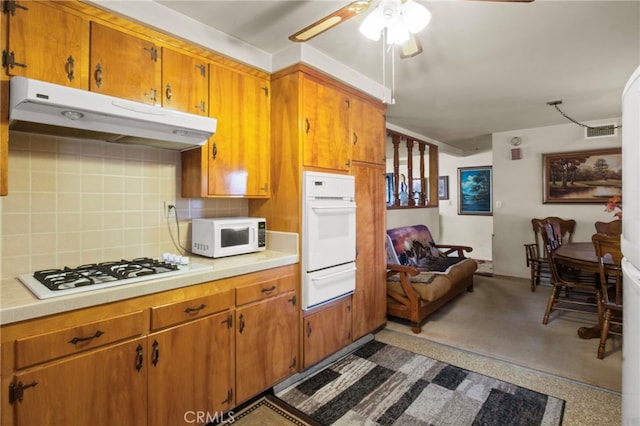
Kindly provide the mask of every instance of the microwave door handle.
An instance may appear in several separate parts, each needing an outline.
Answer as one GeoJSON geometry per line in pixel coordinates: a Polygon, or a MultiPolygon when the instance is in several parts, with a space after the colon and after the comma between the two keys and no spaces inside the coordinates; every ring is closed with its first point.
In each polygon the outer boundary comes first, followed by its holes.
{"type": "Polygon", "coordinates": [[[337,272],[319,277],[312,277],[310,278],[314,281],[318,281],[330,279],[335,277],[349,273],[357,270],[356,266],[351,268],[343,271],[337,272]]]}

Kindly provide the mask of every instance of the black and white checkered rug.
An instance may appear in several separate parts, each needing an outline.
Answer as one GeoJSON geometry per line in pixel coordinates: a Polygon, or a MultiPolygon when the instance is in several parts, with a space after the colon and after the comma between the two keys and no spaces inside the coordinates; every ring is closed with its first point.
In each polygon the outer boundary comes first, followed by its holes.
{"type": "Polygon", "coordinates": [[[324,425],[445,425],[558,425],[562,423],[565,401],[463,369],[389,345],[373,340],[352,353],[301,382],[279,392],[276,396],[324,425]]]}

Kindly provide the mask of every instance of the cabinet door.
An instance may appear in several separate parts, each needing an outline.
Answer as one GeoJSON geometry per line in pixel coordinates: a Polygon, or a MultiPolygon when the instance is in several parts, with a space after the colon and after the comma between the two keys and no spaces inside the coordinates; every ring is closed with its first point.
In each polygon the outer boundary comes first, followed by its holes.
{"type": "Polygon", "coordinates": [[[327,85],[305,78],[303,84],[303,96],[304,102],[303,106],[302,129],[304,141],[304,165],[335,170],[349,170],[351,155],[351,139],[349,133],[349,97],[344,93],[327,85]]]}
{"type": "Polygon", "coordinates": [[[386,128],[385,109],[382,103],[376,105],[353,97],[351,100],[351,136],[353,145],[352,152],[352,159],[355,161],[360,161],[379,164],[385,164],[385,138],[386,128]]]}
{"type": "Polygon", "coordinates": [[[158,92],[160,79],[160,59],[161,51],[151,42],[91,21],[90,68],[90,90],[117,97],[159,106],[161,102],[161,98],[158,92]]]}
{"type": "Polygon", "coordinates": [[[199,115],[208,116],[208,104],[209,66],[203,60],[163,47],[162,52],[162,107],[199,115]]]}
{"type": "Polygon", "coordinates": [[[305,316],[303,323],[303,329],[304,341],[303,345],[304,357],[304,368],[308,368],[352,342],[352,336],[351,332],[352,324],[352,313],[351,298],[349,297],[342,302],[327,308],[321,308],[316,312],[305,316]]]}
{"type": "Polygon", "coordinates": [[[52,426],[87,425],[105,426],[120,425],[147,425],[147,367],[136,369],[142,361],[145,338],[140,338],[103,349],[71,357],[14,375],[14,386],[21,382],[23,386],[35,385],[23,389],[22,400],[13,403],[15,426],[47,425],[52,426]]]}
{"type": "Polygon", "coordinates": [[[353,295],[353,335],[354,339],[361,337],[386,323],[386,282],[385,238],[386,220],[384,167],[367,163],[353,162],[352,173],[355,177],[356,201],[358,208],[356,212],[356,248],[357,252],[356,263],[356,288],[353,295]]]}
{"type": "Polygon", "coordinates": [[[147,343],[147,354],[149,374],[149,425],[171,425],[184,424],[186,412],[206,412],[210,413],[226,411],[232,407],[232,318],[230,312],[223,312],[149,335],[147,343]]]}
{"type": "Polygon", "coordinates": [[[209,195],[226,195],[260,197],[269,197],[270,163],[269,155],[270,127],[269,82],[264,79],[216,65],[211,64],[210,95],[210,116],[218,120],[216,132],[209,141],[209,156],[208,191],[209,195]]]}
{"type": "Polygon", "coordinates": [[[77,88],[86,88],[86,79],[84,86],[81,74],[87,65],[86,56],[82,51],[88,47],[89,40],[88,33],[88,24],[79,17],[47,4],[47,2],[25,1],[17,1],[11,6],[15,8],[14,12],[9,14],[8,25],[9,29],[8,46],[9,59],[15,64],[7,66],[7,73],[12,76],[22,76],[77,88]]]}
{"type": "Polygon", "coordinates": [[[298,312],[295,300],[295,292],[288,292],[275,297],[241,307],[236,310],[236,402],[239,404],[258,394],[298,370],[297,354],[298,350],[298,312]]]}

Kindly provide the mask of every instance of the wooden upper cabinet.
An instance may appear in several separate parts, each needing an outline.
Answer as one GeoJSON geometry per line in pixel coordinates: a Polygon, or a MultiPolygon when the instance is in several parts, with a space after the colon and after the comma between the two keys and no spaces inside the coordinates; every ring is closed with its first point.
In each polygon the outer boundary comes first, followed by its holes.
{"type": "Polygon", "coordinates": [[[90,71],[90,90],[117,97],[159,106],[161,102],[160,84],[161,76],[161,57],[162,51],[154,43],[127,33],[93,22],[91,22],[90,71]]]}
{"type": "Polygon", "coordinates": [[[347,94],[330,86],[308,78],[303,78],[303,118],[302,129],[304,141],[304,166],[310,166],[338,170],[349,170],[351,158],[351,139],[349,133],[349,112],[350,100],[347,94]]]}
{"type": "Polygon", "coordinates": [[[386,107],[381,102],[377,105],[354,97],[351,100],[351,114],[350,116],[352,148],[352,159],[356,161],[360,161],[378,164],[385,164],[385,140],[386,124],[385,111],[386,107]]]}
{"type": "Polygon", "coordinates": [[[268,79],[252,75],[210,63],[210,104],[209,115],[217,120],[217,129],[205,148],[184,152],[182,158],[183,169],[182,186],[182,195],[186,197],[217,196],[270,197],[270,85],[268,79]]]}
{"type": "Polygon", "coordinates": [[[162,106],[166,108],[204,116],[208,116],[209,108],[208,102],[209,96],[208,90],[209,84],[209,66],[204,60],[163,47],[162,52],[162,106]]]}
{"type": "Polygon", "coordinates": [[[7,65],[6,70],[9,76],[22,76],[67,86],[86,89],[86,54],[89,42],[88,23],[80,17],[53,6],[49,2],[29,1],[5,2],[10,9],[8,23],[8,47],[4,61],[7,65]]]}

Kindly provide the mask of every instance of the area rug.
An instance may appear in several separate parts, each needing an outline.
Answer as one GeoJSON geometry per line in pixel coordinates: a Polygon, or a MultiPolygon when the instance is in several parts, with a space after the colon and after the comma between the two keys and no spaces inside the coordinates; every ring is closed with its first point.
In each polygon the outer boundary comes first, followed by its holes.
{"type": "Polygon", "coordinates": [[[272,395],[265,395],[252,402],[238,410],[226,413],[226,418],[222,419],[218,422],[209,424],[232,424],[236,426],[285,426],[289,425],[296,426],[318,426],[316,422],[287,404],[272,395]]]}
{"type": "Polygon", "coordinates": [[[372,340],[354,352],[308,378],[279,392],[276,396],[324,425],[378,424],[385,425],[561,425],[566,401],[466,370],[374,340],[372,340]]]}

